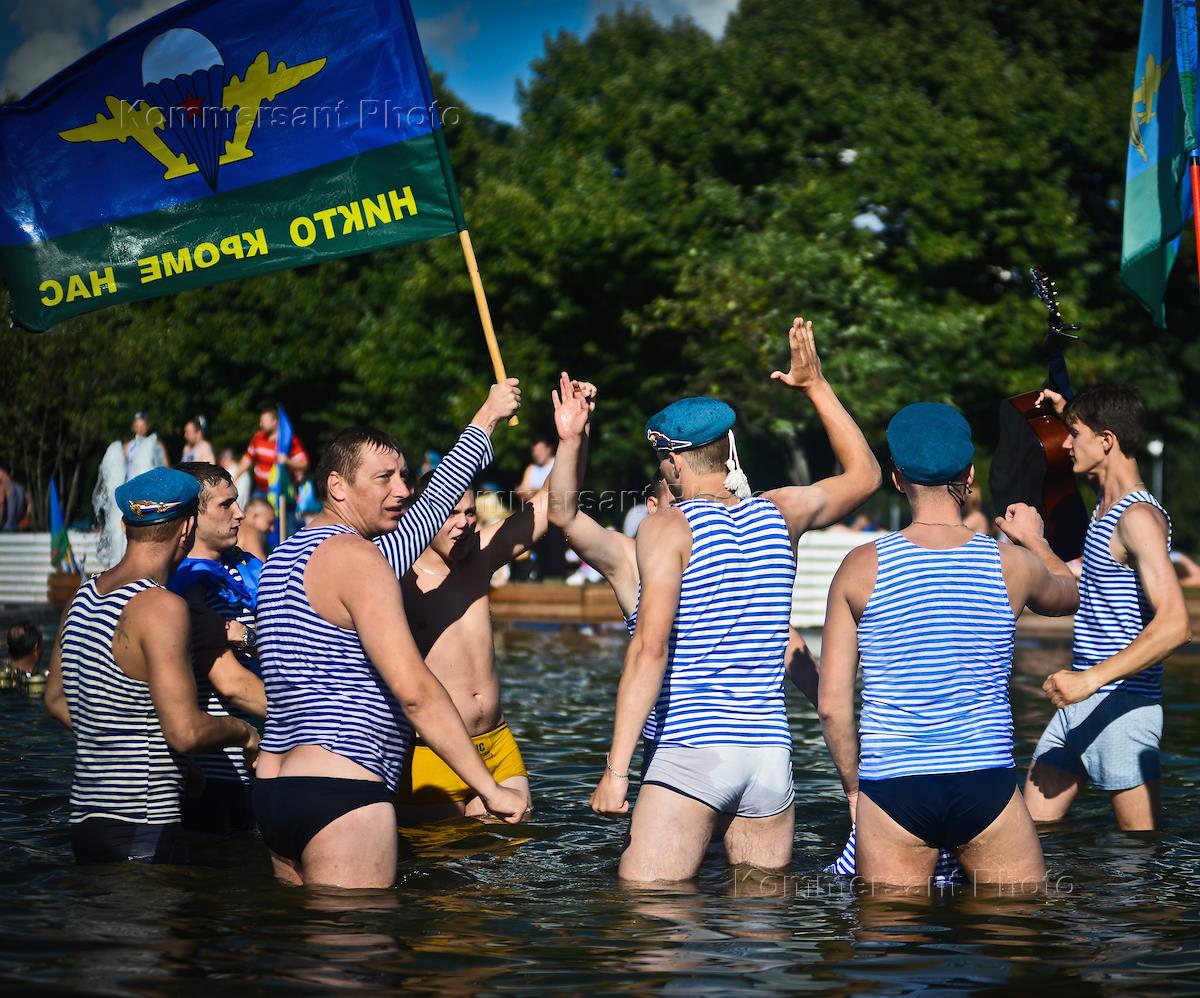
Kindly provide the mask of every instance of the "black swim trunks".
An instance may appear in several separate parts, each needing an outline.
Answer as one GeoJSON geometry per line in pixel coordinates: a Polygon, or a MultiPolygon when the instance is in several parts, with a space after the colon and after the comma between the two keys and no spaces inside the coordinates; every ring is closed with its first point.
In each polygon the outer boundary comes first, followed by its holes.
{"type": "Polygon", "coordinates": [[[298,862],[309,841],[326,826],[350,811],[375,803],[394,804],[393,792],[383,782],[324,777],[295,776],[253,780],[253,810],[261,835],[268,848],[279,856],[298,862]]]}
{"type": "Polygon", "coordinates": [[[149,824],[123,821],[104,817],[90,817],[71,826],[71,842],[76,862],[82,864],[112,863],[130,861],[151,864],[186,864],[188,860],[187,842],[181,823],[149,824]]]}
{"type": "Polygon", "coordinates": [[[1010,801],[1016,788],[1016,769],[1009,767],[954,773],[904,776],[877,780],[859,779],[860,791],[910,833],[936,848],[953,850],[970,842],[993,823],[1010,801]]]}

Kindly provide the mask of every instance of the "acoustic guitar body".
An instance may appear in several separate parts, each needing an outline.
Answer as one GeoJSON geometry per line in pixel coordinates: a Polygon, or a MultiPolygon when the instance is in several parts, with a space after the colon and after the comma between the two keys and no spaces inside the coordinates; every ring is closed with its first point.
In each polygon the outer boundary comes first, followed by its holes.
{"type": "Polygon", "coordinates": [[[1078,488],[1069,451],[1063,446],[1069,432],[1065,423],[1051,411],[1036,406],[1039,390],[1012,397],[1006,400],[1020,415],[1040,446],[1040,454],[1044,467],[1041,495],[1023,500],[1038,507],[1045,522],[1047,539],[1056,555],[1066,562],[1081,556],[1087,529],[1087,512],[1078,488]]]}

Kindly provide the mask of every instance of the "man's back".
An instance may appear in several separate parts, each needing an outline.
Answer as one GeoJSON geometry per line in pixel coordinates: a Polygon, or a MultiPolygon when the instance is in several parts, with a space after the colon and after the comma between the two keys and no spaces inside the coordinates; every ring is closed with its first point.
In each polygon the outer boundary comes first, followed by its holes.
{"type": "Polygon", "coordinates": [[[71,796],[71,820],[74,824],[93,816],[149,824],[164,824],[179,821],[182,781],[178,760],[170,750],[157,715],[148,682],[128,676],[116,662],[111,645],[126,608],[135,597],[156,585],[148,579],[138,580],[101,594],[96,577],[82,584],[64,618],[62,641],[62,682],[76,739],[76,764],[71,796]]]}
{"type": "Polygon", "coordinates": [[[1014,644],[1015,622],[996,540],[979,533],[960,546],[940,550],[920,546],[897,531],[875,541],[877,564],[875,584],[858,623],[858,641],[864,681],[859,775],[866,780],[1012,766],[1012,722],[1007,689],[1014,644]]]}
{"type": "Polygon", "coordinates": [[[677,612],[671,634],[670,656],[658,701],[648,717],[643,734],[649,740],[688,745],[737,744],[791,746],[782,688],[795,562],[787,525],[776,506],[763,499],[747,499],[730,506],[703,499],[693,499],[676,505],[692,532],[691,553],[683,574],[677,612]]]}

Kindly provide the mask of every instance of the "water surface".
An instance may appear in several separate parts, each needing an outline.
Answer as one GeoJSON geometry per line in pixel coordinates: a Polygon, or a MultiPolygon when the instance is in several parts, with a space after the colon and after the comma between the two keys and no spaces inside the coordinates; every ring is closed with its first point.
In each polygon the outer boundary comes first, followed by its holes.
{"type": "MultiPolygon", "coordinates": [[[[209,854],[207,868],[73,867],[66,821],[71,765],[71,737],[46,719],[38,702],[8,691],[0,699],[0,988],[147,994],[210,994],[216,989],[388,992],[761,993],[907,994],[920,991],[961,994],[1052,988],[1059,994],[1195,994],[1200,988],[1200,800],[1200,662],[1172,664],[1167,670],[1162,833],[1131,835],[1114,830],[1105,794],[1086,793],[1069,820],[1042,835],[1053,888],[1047,897],[994,899],[962,893],[918,898],[870,898],[819,872],[841,848],[849,822],[814,712],[791,690],[797,793],[796,852],[788,880],[760,885],[731,875],[714,854],[694,889],[635,893],[618,887],[614,874],[625,823],[595,818],[585,804],[603,765],[625,636],[510,630],[497,638],[506,709],[531,771],[539,814],[531,825],[518,828],[454,821],[415,837],[394,891],[295,890],[274,883],[257,842],[237,842],[209,854]]],[[[1050,710],[1038,691],[1043,674],[1065,661],[1065,652],[1025,649],[1021,651],[1013,689],[1020,762],[1025,763],[1050,710]]]]}

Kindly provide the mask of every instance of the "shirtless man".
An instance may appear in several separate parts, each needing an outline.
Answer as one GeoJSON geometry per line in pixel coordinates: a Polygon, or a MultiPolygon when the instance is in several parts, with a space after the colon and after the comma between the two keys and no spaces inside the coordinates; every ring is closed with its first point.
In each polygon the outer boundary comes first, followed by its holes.
{"type": "MultiPolygon", "coordinates": [[[[519,748],[502,714],[489,599],[491,575],[535,545],[547,531],[548,490],[537,491],[521,511],[482,530],[478,528],[474,489],[467,490],[444,525],[402,579],[405,606],[416,643],[428,666],[450,693],[481,757],[498,783],[530,796],[528,776],[519,748]]],[[[421,738],[419,732],[396,800],[400,824],[416,824],[456,815],[481,816],[487,812],[482,801],[421,738]]]]}
{"type": "Polygon", "coordinates": [[[489,812],[515,824],[527,814],[526,795],[498,785],[481,761],[448,694],[425,665],[409,631],[394,568],[371,539],[404,534],[390,550],[399,557],[425,546],[420,527],[439,513],[443,520],[449,507],[438,505],[457,475],[490,455],[489,432],[520,406],[515,380],[496,387],[459,442],[471,460],[451,452],[443,462],[441,488],[434,483],[404,517],[408,525],[399,529],[404,502],[410,496],[402,451],[391,437],[371,429],[344,430],[327,446],[316,480],[325,500],[322,514],[276,549],[262,572],[258,602],[259,648],[268,699],[268,718],[254,790],[254,811],[277,875],[288,883],[387,888],[395,881],[397,854],[395,795],[414,727],[484,801],[489,812]]]}

